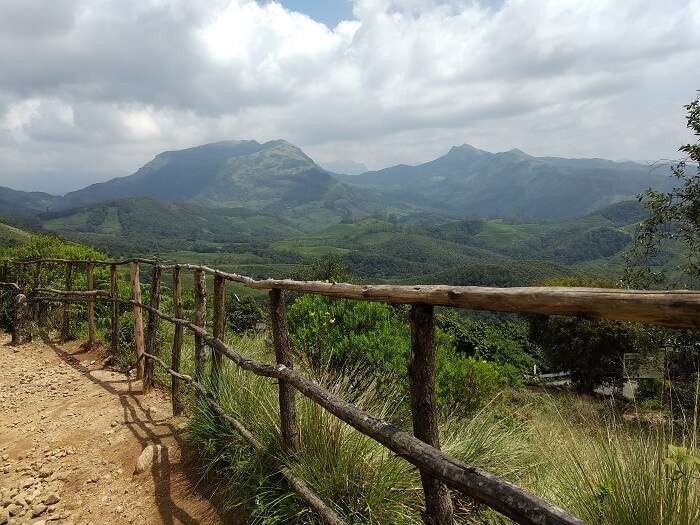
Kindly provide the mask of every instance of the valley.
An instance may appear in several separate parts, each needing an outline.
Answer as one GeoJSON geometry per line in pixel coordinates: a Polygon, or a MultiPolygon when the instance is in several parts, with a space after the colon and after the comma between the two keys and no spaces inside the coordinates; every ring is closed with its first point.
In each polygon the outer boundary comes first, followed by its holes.
{"type": "Polygon", "coordinates": [[[332,257],[342,262],[355,279],[462,284],[527,285],[558,276],[588,274],[618,277],[637,224],[647,213],[634,198],[648,186],[667,188],[670,178],[641,165],[600,160],[533,157],[518,150],[492,154],[463,144],[431,162],[415,166],[401,166],[355,175],[339,175],[324,170],[298,147],[282,140],[261,143],[247,140],[213,143],[177,151],[162,152],[132,175],[95,184],[63,196],[0,189],[0,216],[9,222],[97,247],[113,255],[157,255],[164,259],[183,258],[261,277],[300,276],[315,259],[332,257]]]}

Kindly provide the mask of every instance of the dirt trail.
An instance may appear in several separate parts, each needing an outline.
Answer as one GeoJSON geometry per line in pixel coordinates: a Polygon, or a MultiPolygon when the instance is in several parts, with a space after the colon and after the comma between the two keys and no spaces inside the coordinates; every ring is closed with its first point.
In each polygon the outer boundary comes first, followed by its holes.
{"type": "Polygon", "coordinates": [[[143,524],[204,524],[228,521],[219,516],[207,499],[194,488],[181,458],[179,433],[184,421],[172,417],[169,400],[157,391],[142,396],[139,383],[101,367],[101,354],[83,351],[77,343],[57,345],[34,342],[17,348],[9,346],[9,336],[0,333],[0,524],[46,523],[85,525],[136,523],[143,524]],[[162,444],[162,453],[144,473],[134,474],[137,458],[148,444],[162,444]]]}

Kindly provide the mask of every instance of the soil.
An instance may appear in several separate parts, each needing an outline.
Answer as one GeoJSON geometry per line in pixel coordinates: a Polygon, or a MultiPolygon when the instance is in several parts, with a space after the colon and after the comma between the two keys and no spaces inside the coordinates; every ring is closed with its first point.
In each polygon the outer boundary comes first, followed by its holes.
{"type": "Polygon", "coordinates": [[[206,483],[199,483],[188,467],[182,435],[184,419],[172,416],[170,401],[164,393],[155,390],[143,395],[139,382],[130,377],[102,366],[103,356],[99,349],[86,350],[77,342],[59,345],[48,342],[36,341],[17,347],[9,346],[10,337],[0,333],[0,506],[0,524],[108,524],[197,524],[230,523],[233,519],[220,515],[208,498],[206,483]],[[146,446],[160,444],[162,449],[144,473],[134,473],[137,460],[146,446]]]}

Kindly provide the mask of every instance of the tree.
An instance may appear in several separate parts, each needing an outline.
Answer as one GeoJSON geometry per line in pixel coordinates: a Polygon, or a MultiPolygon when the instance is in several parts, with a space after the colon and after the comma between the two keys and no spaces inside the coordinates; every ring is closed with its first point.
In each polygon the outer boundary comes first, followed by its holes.
{"type": "MultiPolygon", "coordinates": [[[[637,323],[614,321],[597,321],[574,317],[537,315],[530,318],[530,336],[532,341],[541,347],[551,367],[558,370],[570,370],[573,385],[580,391],[590,393],[600,384],[619,384],[622,379],[623,353],[639,352],[644,353],[658,349],[658,342],[654,336],[654,332],[637,323]]],[[[616,287],[616,283],[597,278],[565,278],[545,281],[543,286],[559,286],[616,287]]]]}
{"type": "Polygon", "coordinates": [[[666,281],[666,271],[658,266],[658,260],[670,243],[681,247],[685,263],[681,269],[691,283],[698,282],[700,275],[700,99],[696,98],[693,102],[683,107],[687,110],[687,126],[697,139],[695,143],[688,143],[678,149],[685,156],[671,168],[672,174],[680,184],[669,192],[661,192],[650,189],[640,195],[640,200],[645,208],[649,210],[649,216],[641,223],[636,236],[634,245],[627,258],[626,281],[631,285],[637,287],[647,287],[660,284],[666,281]]]}
{"type": "Polygon", "coordinates": [[[257,301],[252,297],[248,296],[244,296],[240,298],[235,294],[231,293],[228,297],[226,303],[226,315],[229,327],[235,332],[239,334],[243,334],[254,329],[258,322],[262,322],[266,319],[266,315],[263,309],[257,301]]]}

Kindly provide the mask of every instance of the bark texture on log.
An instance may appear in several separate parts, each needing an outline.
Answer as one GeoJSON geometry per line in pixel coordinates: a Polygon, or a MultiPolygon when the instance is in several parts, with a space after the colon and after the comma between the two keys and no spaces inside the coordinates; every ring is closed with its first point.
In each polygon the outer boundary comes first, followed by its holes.
{"type": "MultiPolygon", "coordinates": [[[[214,281],[213,331],[214,337],[225,343],[225,317],[226,313],[225,306],[225,286],[226,282],[221,276],[215,276],[214,281]]],[[[222,356],[218,353],[214,352],[212,356],[211,371],[212,385],[215,391],[218,391],[218,384],[220,379],[220,375],[222,363],[222,356]]]]}
{"type": "Polygon", "coordinates": [[[241,283],[253,289],[278,289],[307,293],[315,293],[327,296],[402,304],[431,304],[435,306],[447,306],[467,309],[522,313],[580,316],[588,318],[635,321],[664,326],[683,328],[700,328],[700,291],[683,290],[661,291],[557,287],[514,287],[508,288],[436,285],[363,285],[317,281],[298,281],[286,279],[279,280],[275,279],[258,280],[242,275],[224,272],[200,265],[182,264],[182,268],[199,269],[213,275],[220,275],[228,280],[241,283]]]}
{"type": "MultiPolygon", "coordinates": [[[[149,305],[151,309],[148,314],[148,321],[145,341],[146,351],[153,355],[158,355],[157,346],[157,335],[160,322],[160,317],[153,312],[159,310],[160,299],[161,267],[155,264],[152,268],[149,305]]],[[[144,391],[148,391],[152,386],[154,378],[154,364],[152,360],[147,360],[144,365],[144,372],[143,387],[144,391]]]]}
{"type": "Polygon", "coordinates": [[[119,350],[119,332],[120,310],[120,305],[118,299],[118,267],[115,263],[110,266],[110,295],[112,299],[111,310],[111,352],[112,356],[116,356],[119,350]]]}
{"type": "MultiPolygon", "coordinates": [[[[439,450],[440,446],[435,389],[435,354],[433,305],[412,305],[410,316],[412,339],[411,356],[409,364],[409,373],[413,430],[415,437],[439,450]]],[[[427,525],[450,525],[453,521],[452,503],[447,487],[424,470],[421,470],[421,477],[425,498],[425,509],[424,520],[427,525]]]]}
{"type": "MultiPolygon", "coordinates": [[[[142,302],[140,279],[140,270],[138,262],[131,262],[130,269],[132,296],[134,302],[133,307],[133,317],[134,343],[137,357],[141,357],[145,350],[143,319],[142,308],[136,305],[142,302]]],[[[144,363],[141,358],[137,371],[137,379],[144,379],[144,363]]]]}
{"type": "MultiPolygon", "coordinates": [[[[290,369],[293,368],[291,351],[289,343],[285,297],[280,289],[274,289],[269,292],[273,340],[277,364],[290,369]]],[[[298,449],[299,444],[299,430],[295,402],[295,390],[283,380],[279,380],[279,398],[280,418],[283,448],[289,451],[298,449]]]]}
{"type": "MultiPolygon", "coordinates": [[[[96,344],[95,314],[94,313],[94,298],[88,298],[87,303],[88,340],[88,347],[93,348],[96,344]]],[[[90,291],[94,290],[94,276],[93,272],[94,266],[92,263],[86,263],[86,291],[90,291]]]]}
{"type": "MultiPolygon", "coordinates": [[[[173,268],[173,302],[174,314],[176,318],[183,318],[182,295],[182,291],[180,267],[173,268]]],[[[178,374],[180,370],[181,357],[183,338],[183,325],[176,324],[174,328],[174,334],[171,361],[173,370],[178,374]]],[[[174,415],[179,415],[182,411],[182,406],[180,396],[180,380],[177,376],[173,376],[171,382],[171,393],[173,412],[174,415]]]]}
{"type": "MultiPolygon", "coordinates": [[[[61,338],[63,342],[67,342],[70,338],[70,301],[64,301],[62,309],[62,319],[61,338]]],[[[67,291],[72,291],[74,275],[74,264],[69,261],[66,265],[65,286],[67,291]]]]}
{"type": "Polygon", "coordinates": [[[11,345],[16,346],[31,342],[32,338],[31,329],[31,310],[27,296],[22,293],[16,293],[13,298],[13,320],[11,345]]]}
{"type": "MultiPolygon", "coordinates": [[[[195,297],[195,303],[194,322],[198,327],[205,328],[206,318],[206,275],[203,271],[195,270],[194,275],[195,297]]],[[[206,363],[206,346],[201,336],[195,335],[195,376],[198,381],[202,381],[206,363]]]]}

